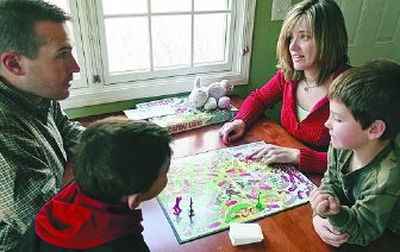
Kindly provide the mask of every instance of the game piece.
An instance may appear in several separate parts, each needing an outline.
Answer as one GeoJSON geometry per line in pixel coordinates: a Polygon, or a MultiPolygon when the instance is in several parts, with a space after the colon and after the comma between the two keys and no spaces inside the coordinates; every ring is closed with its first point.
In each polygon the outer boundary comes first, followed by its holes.
{"type": "Polygon", "coordinates": [[[261,202],[261,193],[260,191],[257,197],[256,209],[259,211],[261,211],[265,208],[261,202]]]}
{"type": "Polygon", "coordinates": [[[189,213],[189,217],[192,218],[195,214],[194,215],[193,204],[192,197],[190,197],[190,201],[189,208],[190,206],[189,213]]]}
{"type": "Polygon", "coordinates": [[[175,206],[173,208],[174,212],[173,210],[173,214],[178,215],[182,212],[182,210],[179,205],[181,200],[182,200],[182,197],[181,196],[177,196],[175,202],[175,206]]]}

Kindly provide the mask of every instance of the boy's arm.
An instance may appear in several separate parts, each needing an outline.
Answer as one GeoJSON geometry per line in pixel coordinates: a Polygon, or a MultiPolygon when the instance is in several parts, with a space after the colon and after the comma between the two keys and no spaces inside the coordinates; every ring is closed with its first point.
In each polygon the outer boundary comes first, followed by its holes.
{"type": "Polygon", "coordinates": [[[340,206],[340,212],[336,215],[328,216],[328,220],[341,231],[349,234],[350,236],[348,242],[364,246],[368,245],[373,240],[381,236],[385,230],[389,221],[395,206],[399,200],[399,196],[386,194],[376,195],[365,195],[365,199],[356,201],[355,205],[351,206],[340,206]]]}
{"type": "Polygon", "coordinates": [[[350,237],[348,242],[364,246],[376,238],[380,237],[392,220],[393,213],[398,212],[400,203],[400,184],[398,180],[400,176],[400,165],[396,164],[398,158],[393,152],[388,157],[381,162],[380,166],[374,167],[376,174],[372,175],[370,179],[365,181],[364,188],[360,188],[362,191],[360,196],[356,199],[355,204],[350,207],[342,205],[338,214],[328,217],[329,221],[341,231],[349,233],[350,237]]]}
{"type": "Polygon", "coordinates": [[[328,153],[328,167],[326,172],[325,172],[319,188],[322,191],[327,194],[329,194],[333,197],[334,197],[337,203],[340,204],[342,198],[343,200],[344,196],[343,190],[341,184],[339,180],[340,173],[340,169],[341,165],[338,162],[338,154],[336,150],[331,146],[329,146],[328,153]]]}
{"type": "Polygon", "coordinates": [[[330,197],[335,197],[338,204],[341,202],[337,200],[336,193],[342,194],[341,187],[338,178],[338,174],[337,170],[339,169],[336,163],[337,157],[336,151],[335,151],[330,147],[328,151],[328,168],[324,175],[324,177],[319,188],[313,191],[313,195],[310,195],[310,202],[313,208],[313,225],[316,232],[324,242],[332,246],[338,247],[342,244],[346,242],[349,236],[347,233],[337,230],[328,220],[323,217],[320,217],[315,210],[316,206],[322,201],[320,200],[326,200],[330,197]],[[318,200],[318,196],[321,196],[318,200]]]}

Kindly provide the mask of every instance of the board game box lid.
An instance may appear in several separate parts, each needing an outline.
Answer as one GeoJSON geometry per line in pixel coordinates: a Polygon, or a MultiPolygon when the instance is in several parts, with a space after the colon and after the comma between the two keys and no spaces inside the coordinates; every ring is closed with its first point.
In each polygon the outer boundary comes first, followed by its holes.
{"type": "Polygon", "coordinates": [[[206,126],[231,120],[237,112],[237,108],[232,105],[226,109],[219,109],[207,111],[207,110],[194,108],[190,103],[187,96],[182,96],[180,97],[176,97],[168,98],[147,102],[137,104],[135,109],[125,110],[124,112],[127,117],[131,119],[138,120],[144,119],[155,123],[167,129],[169,133],[173,134],[176,133],[206,126]]]}

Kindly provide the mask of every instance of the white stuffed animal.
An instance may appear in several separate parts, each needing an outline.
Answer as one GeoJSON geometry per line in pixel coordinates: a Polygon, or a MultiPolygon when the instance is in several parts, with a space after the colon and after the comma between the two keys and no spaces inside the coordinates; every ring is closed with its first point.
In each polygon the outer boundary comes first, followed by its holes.
{"type": "Polygon", "coordinates": [[[200,85],[200,77],[196,77],[194,81],[194,87],[189,96],[189,100],[195,108],[200,108],[204,106],[208,99],[208,90],[200,85]]]}
{"type": "Polygon", "coordinates": [[[219,108],[228,108],[231,103],[230,98],[226,94],[234,87],[225,80],[220,81],[222,82],[215,82],[207,87],[201,87],[200,82],[200,77],[196,77],[194,84],[194,88],[190,94],[189,99],[193,106],[197,108],[203,108],[207,110],[211,110],[219,108]]]}
{"type": "MultiPolygon", "coordinates": [[[[229,97],[225,95],[233,89],[233,85],[229,84],[227,80],[223,80],[220,82],[215,82],[208,86],[208,90],[209,100],[211,99],[209,98],[215,98],[216,102],[217,108],[225,108],[229,107],[231,103],[229,97]]],[[[205,106],[204,107],[207,109],[205,106]]]]}

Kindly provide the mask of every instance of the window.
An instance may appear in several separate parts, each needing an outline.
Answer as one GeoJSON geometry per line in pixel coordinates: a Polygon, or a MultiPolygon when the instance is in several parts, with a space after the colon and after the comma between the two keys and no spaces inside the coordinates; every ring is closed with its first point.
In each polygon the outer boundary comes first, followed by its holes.
{"type": "Polygon", "coordinates": [[[193,86],[193,81],[196,75],[201,75],[203,85],[225,78],[236,85],[246,84],[248,79],[251,43],[255,4],[255,0],[145,0],[46,0],[61,7],[73,17],[73,21],[67,23],[75,44],[74,53],[81,67],[81,72],[74,76],[73,88],[70,97],[61,103],[65,109],[146,97],[164,95],[190,91],[193,86]]]}

